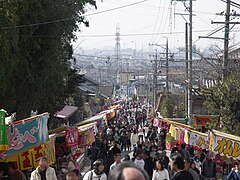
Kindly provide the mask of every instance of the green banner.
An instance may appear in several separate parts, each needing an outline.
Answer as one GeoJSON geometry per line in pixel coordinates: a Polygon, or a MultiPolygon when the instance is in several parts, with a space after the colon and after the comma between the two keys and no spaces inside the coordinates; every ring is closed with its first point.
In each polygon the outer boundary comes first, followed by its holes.
{"type": "Polygon", "coordinates": [[[1,110],[0,111],[0,152],[2,152],[7,151],[9,147],[8,148],[8,143],[6,130],[5,117],[5,112],[1,110]]]}

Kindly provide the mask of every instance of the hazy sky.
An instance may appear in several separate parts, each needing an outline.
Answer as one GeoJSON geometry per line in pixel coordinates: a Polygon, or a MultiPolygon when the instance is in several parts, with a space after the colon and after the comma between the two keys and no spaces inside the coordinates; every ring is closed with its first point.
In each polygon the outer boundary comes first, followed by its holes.
{"type": "MultiPolygon", "coordinates": [[[[116,32],[116,27],[118,23],[120,27],[120,32],[123,36],[121,37],[121,48],[131,48],[136,46],[137,50],[142,48],[147,49],[149,43],[165,44],[165,40],[162,36],[167,36],[169,40],[169,44],[170,48],[176,48],[184,45],[184,41],[185,21],[182,16],[173,14],[180,13],[188,13],[185,9],[184,4],[181,2],[174,3],[174,1],[171,6],[171,0],[148,0],[138,4],[123,8],[93,15],[91,15],[92,13],[99,12],[138,2],[142,0],[103,0],[103,2],[97,0],[98,9],[89,10],[86,14],[88,14],[87,18],[90,23],[90,27],[81,27],[82,32],[78,33],[78,40],[74,44],[74,48],[78,45],[84,49],[109,47],[110,46],[114,47],[115,41],[115,37],[113,36],[116,32]],[[152,33],[159,33],[155,35],[147,35],[152,33]],[[101,35],[100,37],[96,37],[96,35],[101,35]],[[124,36],[125,35],[131,35],[129,36],[124,36]]],[[[206,47],[215,42],[215,40],[203,39],[196,41],[199,36],[204,36],[221,25],[211,24],[211,20],[220,21],[224,21],[224,16],[218,16],[214,13],[219,13],[226,10],[226,5],[220,0],[197,0],[193,2],[193,12],[195,16],[193,18],[193,40],[197,46],[206,47]]],[[[218,36],[223,37],[223,31],[221,31],[213,36],[218,36]]],[[[222,41],[218,40],[219,46],[223,45],[222,41]]],[[[183,16],[188,20],[189,16],[183,16]]],[[[232,38],[234,33],[230,33],[232,38]]]]}

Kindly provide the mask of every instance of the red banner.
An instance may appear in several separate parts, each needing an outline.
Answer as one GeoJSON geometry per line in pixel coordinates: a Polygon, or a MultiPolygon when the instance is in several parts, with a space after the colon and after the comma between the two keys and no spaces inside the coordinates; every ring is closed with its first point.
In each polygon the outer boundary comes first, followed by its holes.
{"type": "Polygon", "coordinates": [[[197,127],[198,126],[204,126],[207,124],[205,123],[211,122],[212,118],[217,118],[218,122],[219,121],[219,117],[217,116],[202,115],[194,115],[194,118],[196,122],[197,127]]]}
{"type": "Polygon", "coordinates": [[[168,130],[169,129],[171,124],[167,122],[160,119],[159,122],[159,127],[163,129],[167,129],[168,130]]]}
{"type": "Polygon", "coordinates": [[[72,147],[73,146],[77,146],[78,144],[78,137],[79,137],[78,133],[78,129],[76,128],[66,128],[65,133],[65,138],[66,146],[72,147]]]}

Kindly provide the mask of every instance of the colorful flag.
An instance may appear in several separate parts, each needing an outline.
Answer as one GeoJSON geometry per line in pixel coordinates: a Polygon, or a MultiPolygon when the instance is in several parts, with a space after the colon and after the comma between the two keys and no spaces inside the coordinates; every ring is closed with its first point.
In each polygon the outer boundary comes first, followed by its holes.
{"type": "Polygon", "coordinates": [[[70,128],[66,128],[65,133],[65,138],[66,146],[70,147],[78,145],[78,137],[79,137],[78,133],[78,129],[76,128],[72,128],[68,127],[70,128]]]}
{"type": "Polygon", "coordinates": [[[5,112],[1,110],[0,111],[0,154],[8,150],[9,149],[8,144],[6,129],[5,118],[5,112]]]}

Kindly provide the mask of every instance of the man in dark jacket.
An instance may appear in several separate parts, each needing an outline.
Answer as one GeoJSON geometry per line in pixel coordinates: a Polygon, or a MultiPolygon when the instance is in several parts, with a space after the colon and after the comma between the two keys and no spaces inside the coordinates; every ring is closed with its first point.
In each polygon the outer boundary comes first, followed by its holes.
{"type": "Polygon", "coordinates": [[[150,157],[150,153],[148,150],[145,154],[146,158],[145,159],[145,167],[144,168],[148,174],[150,178],[151,179],[153,172],[154,166],[154,162],[152,157],[150,157]]]}
{"type": "Polygon", "coordinates": [[[203,161],[202,168],[203,168],[202,170],[202,174],[205,178],[212,179],[216,179],[216,164],[213,159],[214,154],[212,153],[214,152],[209,152],[208,151],[206,160],[203,161]]]}
{"type": "Polygon", "coordinates": [[[123,132],[120,137],[121,146],[121,150],[125,150],[126,152],[126,147],[128,143],[128,137],[125,130],[124,132],[123,130],[123,132]]]}
{"type": "Polygon", "coordinates": [[[172,180],[194,180],[193,177],[188,171],[184,170],[185,166],[183,157],[179,156],[178,157],[177,156],[173,162],[172,166],[172,170],[175,172],[176,172],[171,179],[172,180]]]}

